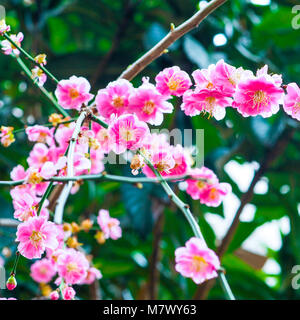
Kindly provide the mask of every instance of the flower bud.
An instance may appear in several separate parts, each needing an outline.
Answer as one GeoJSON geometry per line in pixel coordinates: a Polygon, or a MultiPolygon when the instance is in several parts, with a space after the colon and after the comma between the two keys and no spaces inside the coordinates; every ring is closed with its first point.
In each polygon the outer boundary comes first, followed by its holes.
{"type": "Polygon", "coordinates": [[[75,248],[74,249],[83,244],[81,243],[79,243],[77,239],[77,237],[69,237],[66,242],[67,246],[71,248],[75,248]]]}
{"type": "Polygon", "coordinates": [[[59,299],[59,295],[58,291],[54,290],[56,291],[52,291],[49,296],[51,300],[58,300],[59,299]]]}
{"type": "Polygon", "coordinates": [[[76,293],[74,289],[72,287],[66,286],[62,291],[64,301],[65,300],[70,300],[74,299],[76,293]]]}
{"type": "Polygon", "coordinates": [[[100,244],[104,244],[106,240],[105,237],[104,233],[101,231],[97,231],[95,237],[96,241],[100,244]]]}
{"type": "Polygon", "coordinates": [[[72,222],[71,225],[72,229],[72,233],[78,233],[80,230],[80,228],[78,224],[74,222],[72,222]]]}
{"type": "Polygon", "coordinates": [[[50,295],[51,291],[52,290],[50,285],[44,283],[40,283],[40,288],[42,295],[42,296],[46,297],[50,295]]]}
{"type": "Polygon", "coordinates": [[[16,279],[14,275],[11,275],[8,279],[6,283],[6,286],[8,290],[14,290],[16,288],[17,284],[17,283],[16,279]]]}
{"type": "Polygon", "coordinates": [[[86,219],[82,221],[80,227],[80,228],[86,232],[87,232],[91,229],[93,225],[93,221],[90,220],[90,219],[86,219]]]}

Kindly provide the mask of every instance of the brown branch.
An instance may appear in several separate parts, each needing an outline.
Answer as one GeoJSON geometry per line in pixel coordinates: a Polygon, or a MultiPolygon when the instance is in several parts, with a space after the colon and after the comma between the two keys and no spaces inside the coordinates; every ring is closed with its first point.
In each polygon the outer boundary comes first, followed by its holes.
{"type": "Polygon", "coordinates": [[[102,300],[102,298],[100,288],[99,280],[96,279],[89,287],[90,300],[102,300]]]}
{"type": "Polygon", "coordinates": [[[120,75],[119,79],[124,79],[131,80],[153,61],[163,54],[168,47],[177,40],[193,29],[199,26],[200,23],[210,14],[220,6],[228,0],[211,0],[207,5],[207,6],[200,10],[190,18],[176,28],[171,28],[170,32],[159,42],[150,50],[144,54],[144,55],[131,65],[120,75]]]}
{"type": "Polygon", "coordinates": [[[117,50],[122,39],[125,33],[129,23],[135,12],[136,7],[138,6],[141,1],[142,0],[138,0],[134,5],[131,1],[127,1],[124,9],[124,13],[122,21],[119,24],[119,26],[112,41],[111,47],[109,50],[100,61],[98,65],[97,65],[94,73],[90,81],[91,82],[91,86],[94,86],[105,68],[107,66],[113,55],[117,50]]]}
{"type": "Polygon", "coordinates": [[[64,184],[59,184],[55,186],[52,192],[49,197],[49,202],[48,209],[53,212],[56,206],[57,202],[58,199],[63,189],[65,184],[63,183],[64,184]]]}
{"type": "MultiPolygon", "coordinates": [[[[221,243],[217,250],[217,254],[221,260],[227,250],[237,230],[240,221],[239,219],[241,215],[246,204],[250,202],[253,196],[255,186],[275,160],[283,153],[286,147],[290,140],[293,136],[296,130],[295,128],[287,128],[282,134],[275,144],[268,151],[265,158],[259,168],[256,172],[250,185],[246,193],[243,194],[240,205],[234,217],[233,221],[221,243]]],[[[210,280],[198,287],[194,297],[196,299],[206,299],[209,292],[215,283],[215,280],[210,280]]]]}
{"type": "Polygon", "coordinates": [[[156,216],[156,221],[153,230],[153,246],[152,244],[153,249],[149,265],[149,272],[150,270],[148,287],[149,297],[150,300],[156,300],[158,293],[159,274],[158,265],[161,255],[160,249],[160,245],[164,223],[164,215],[163,213],[164,209],[164,205],[158,203],[156,209],[154,213],[156,216]]]}

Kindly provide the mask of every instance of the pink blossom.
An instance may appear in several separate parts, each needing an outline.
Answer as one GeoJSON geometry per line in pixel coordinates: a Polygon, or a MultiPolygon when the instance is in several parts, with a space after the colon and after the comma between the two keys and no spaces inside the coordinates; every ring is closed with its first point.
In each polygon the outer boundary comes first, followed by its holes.
{"type": "Polygon", "coordinates": [[[94,281],[102,278],[102,273],[97,269],[93,267],[90,267],[87,272],[87,276],[86,277],[82,282],[82,284],[92,284],[94,281]]]}
{"type": "Polygon", "coordinates": [[[218,183],[214,185],[207,185],[207,187],[202,190],[200,197],[200,203],[204,204],[208,206],[216,207],[220,205],[226,195],[231,192],[231,188],[230,184],[226,183],[218,183]]]}
{"type": "Polygon", "coordinates": [[[30,126],[26,128],[26,133],[28,136],[28,140],[31,141],[35,142],[46,143],[50,146],[53,144],[53,136],[54,128],[50,129],[47,127],[45,127],[40,125],[36,125],[34,126],[30,126]]]}
{"type": "MultiPolygon", "coordinates": [[[[169,176],[181,176],[186,175],[190,167],[191,161],[192,160],[188,159],[188,155],[181,145],[177,145],[176,147],[172,146],[171,151],[172,149],[172,156],[175,162],[175,163],[174,167],[170,169],[168,173],[166,175],[169,176]]],[[[161,174],[165,175],[165,173],[161,174]]]]}
{"type": "Polygon", "coordinates": [[[55,91],[55,94],[58,100],[58,102],[63,108],[68,109],[73,109],[80,110],[81,105],[88,102],[92,99],[93,95],[89,93],[91,88],[89,82],[85,78],[81,77],[72,76],[67,80],[60,80],[55,91]]]}
{"type": "Polygon", "coordinates": [[[229,96],[231,96],[234,94],[237,84],[245,78],[253,75],[253,73],[240,67],[238,69],[226,63],[221,59],[211,71],[211,75],[210,75],[213,86],[214,86],[223,93],[229,96]]]}
{"type": "MultiPolygon", "coordinates": [[[[5,55],[9,55],[12,53],[13,53],[17,56],[19,56],[20,52],[12,43],[7,40],[3,40],[1,43],[2,47],[2,51],[3,50],[5,55]]],[[[20,47],[21,45],[22,39],[23,41],[24,36],[22,32],[19,32],[17,35],[13,34],[10,35],[10,37],[13,42],[20,47]]]]}
{"type": "Polygon", "coordinates": [[[57,130],[55,134],[55,139],[63,149],[65,149],[67,148],[72,135],[75,128],[75,122],[71,122],[71,123],[64,125],[60,125],[57,130]]]}
{"type": "Polygon", "coordinates": [[[49,161],[48,161],[43,164],[43,165],[40,172],[41,177],[45,179],[49,179],[56,175],[57,171],[55,166],[53,162],[49,161]]]}
{"type": "Polygon", "coordinates": [[[200,195],[204,188],[206,188],[208,184],[212,185],[218,183],[218,179],[216,175],[215,175],[213,171],[203,166],[203,167],[199,168],[195,168],[190,170],[189,175],[194,179],[188,179],[186,180],[187,184],[187,188],[186,191],[194,200],[198,200],[200,199],[200,195]]]}
{"type": "Polygon", "coordinates": [[[73,300],[76,294],[75,290],[71,287],[69,286],[65,286],[62,291],[63,299],[66,300],[73,300]]]}
{"type": "Polygon", "coordinates": [[[98,214],[97,221],[100,227],[104,233],[104,235],[106,239],[110,238],[114,240],[116,240],[122,236],[122,231],[121,229],[119,220],[115,218],[111,218],[108,211],[103,209],[101,209],[98,214]]]}
{"type": "Polygon", "coordinates": [[[12,290],[14,290],[17,286],[17,282],[15,276],[12,274],[8,279],[6,283],[6,285],[7,289],[11,291],[12,290]]]}
{"type": "Polygon", "coordinates": [[[13,205],[15,210],[14,213],[14,218],[19,220],[22,221],[26,221],[30,218],[36,216],[37,212],[37,206],[38,202],[37,198],[23,191],[21,191],[17,197],[16,193],[13,193],[14,197],[13,198],[13,205]]]}
{"type": "Polygon", "coordinates": [[[32,75],[31,76],[34,81],[38,84],[38,86],[42,87],[47,80],[47,76],[43,71],[42,69],[37,66],[32,69],[31,70],[32,75]]]}
{"type": "Polygon", "coordinates": [[[139,121],[136,115],[131,115],[127,114],[119,117],[112,121],[108,129],[108,133],[111,139],[112,143],[112,148],[117,155],[126,151],[126,149],[135,150],[142,146],[143,141],[149,133],[149,129],[146,123],[142,121],[139,121]]]}
{"type": "Polygon", "coordinates": [[[48,221],[43,217],[33,217],[24,222],[18,225],[17,232],[17,236],[16,241],[19,241],[18,249],[21,254],[28,259],[41,258],[41,256],[44,252],[47,247],[54,250],[58,247],[58,242],[56,238],[58,234],[57,229],[54,223],[48,221]]]}
{"type": "Polygon", "coordinates": [[[30,270],[31,270],[31,274],[30,275],[33,279],[35,281],[39,283],[46,283],[50,282],[53,277],[56,273],[55,265],[54,265],[52,261],[46,258],[39,260],[32,264],[30,270]]]}
{"type": "Polygon", "coordinates": [[[167,140],[167,135],[163,134],[152,133],[146,137],[143,142],[143,146],[142,147],[151,154],[152,153],[160,151],[158,150],[166,149],[170,147],[170,145],[167,140]]]}
{"type": "Polygon", "coordinates": [[[99,144],[101,146],[99,147],[103,152],[104,153],[109,153],[111,150],[111,141],[110,137],[106,128],[104,128],[97,123],[93,121],[92,126],[92,130],[93,130],[95,134],[95,138],[99,144]]]}
{"type": "Polygon", "coordinates": [[[59,298],[59,294],[57,290],[51,292],[49,297],[50,297],[51,300],[58,300],[59,298]]]}
{"type": "Polygon", "coordinates": [[[74,155],[74,167],[76,175],[80,175],[85,173],[88,169],[89,171],[91,167],[91,160],[86,157],[86,154],[85,154],[81,152],[75,152],[74,155]]]}
{"type": "Polygon", "coordinates": [[[20,180],[21,180],[25,179],[27,175],[25,170],[23,166],[21,165],[16,165],[18,166],[14,167],[10,174],[11,179],[15,181],[20,180]]]}
{"type": "Polygon", "coordinates": [[[103,161],[104,155],[103,150],[99,148],[100,149],[95,150],[91,150],[90,153],[91,166],[90,169],[90,174],[96,174],[101,173],[104,169],[104,165],[102,159],[103,161]]]}
{"type": "Polygon", "coordinates": [[[184,93],[183,98],[183,102],[181,108],[185,113],[186,115],[193,116],[200,114],[202,112],[207,113],[211,116],[213,116],[216,120],[220,120],[224,118],[226,113],[225,108],[231,105],[231,98],[226,96],[216,89],[201,89],[195,91],[189,90],[184,93]]]}
{"type": "Polygon", "coordinates": [[[195,200],[200,200],[200,203],[210,206],[216,207],[220,205],[223,199],[231,190],[231,186],[227,183],[219,183],[218,179],[214,173],[209,169],[205,167],[199,168],[191,169],[189,174],[193,179],[186,179],[187,187],[186,192],[195,200]]]}
{"type": "Polygon", "coordinates": [[[89,263],[84,254],[80,252],[73,249],[66,249],[65,252],[59,255],[57,261],[57,268],[59,276],[64,279],[65,283],[70,284],[78,284],[86,278],[88,269],[89,267],[89,263]]]}
{"type": "Polygon", "coordinates": [[[36,168],[38,169],[42,167],[45,162],[50,161],[49,154],[49,148],[44,144],[40,143],[36,143],[33,148],[28,157],[27,161],[30,167],[36,168]]]}
{"type": "Polygon", "coordinates": [[[300,120],[300,89],[296,83],[291,83],[287,85],[287,95],[285,95],[283,107],[284,111],[288,114],[293,118],[300,120]]]}
{"type": "Polygon", "coordinates": [[[234,101],[233,100],[232,106],[238,110],[244,117],[251,116],[261,115],[263,117],[268,117],[278,112],[279,108],[279,104],[283,97],[283,91],[274,80],[271,76],[267,75],[261,75],[258,77],[252,77],[240,82],[237,87],[236,91],[233,97],[234,101]]]}
{"type": "Polygon", "coordinates": [[[166,97],[160,94],[157,90],[154,85],[149,83],[147,79],[143,79],[144,83],[138,88],[134,92],[130,98],[130,108],[131,112],[135,113],[140,120],[147,122],[153,125],[160,125],[163,120],[163,113],[171,113],[173,110],[173,105],[165,100],[169,97],[166,97]]]}
{"type": "Polygon", "coordinates": [[[112,114],[119,116],[125,113],[128,113],[129,97],[133,93],[133,88],[132,84],[128,81],[124,79],[120,79],[109,83],[108,86],[104,89],[99,90],[95,100],[99,114],[105,118],[109,119],[112,114]]]}
{"type": "Polygon", "coordinates": [[[165,68],[163,71],[159,72],[155,79],[156,83],[156,87],[158,91],[159,92],[163,95],[168,96],[170,95],[181,96],[191,87],[192,83],[188,74],[184,71],[180,70],[180,68],[176,66],[169,68],[165,68]]]}
{"type": "Polygon", "coordinates": [[[212,250],[208,248],[203,240],[199,238],[194,237],[186,242],[185,247],[180,247],[175,250],[175,259],[176,263],[175,268],[182,276],[190,278],[197,284],[200,284],[207,280],[217,277],[217,271],[220,267],[220,263],[219,259],[216,254],[212,250]]]}
{"type": "Polygon", "coordinates": [[[13,132],[14,128],[13,127],[9,127],[1,126],[0,131],[1,144],[5,147],[7,147],[11,145],[15,140],[13,132]]]}
{"type": "Polygon", "coordinates": [[[3,34],[10,31],[10,26],[8,25],[6,25],[5,19],[1,19],[0,22],[0,35],[4,35],[3,34]]]}
{"type": "MultiPolygon", "coordinates": [[[[159,150],[159,151],[152,154],[150,160],[155,169],[164,175],[168,175],[170,172],[170,170],[174,168],[175,164],[176,164],[172,154],[169,149],[162,149],[164,150],[159,150]]],[[[149,166],[144,166],[143,169],[144,174],[150,177],[154,177],[155,175],[149,166]]]]}

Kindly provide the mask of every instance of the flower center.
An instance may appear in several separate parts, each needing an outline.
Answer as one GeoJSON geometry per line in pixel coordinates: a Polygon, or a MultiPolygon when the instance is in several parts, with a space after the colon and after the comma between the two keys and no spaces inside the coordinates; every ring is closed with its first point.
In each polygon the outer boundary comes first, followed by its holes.
{"type": "Polygon", "coordinates": [[[113,102],[112,102],[114,107],[117,108],[123,107],[124,105],[124,99],[122,97],[118,96],[117,96],[113,98],[113,102]]]}
{"type": "Polygon", "coordinates": [[[299,112],[300,110],[300,101],[299,101],[295,103],[294,107],[296,110],[296,112],[299,112]]]}
{"type": "Polygon", "coordinates": [[[199,189],[203,189],[206,185],[207,184],[203,181],[199,180],[199,182],[198,180],[196,184],[199,189]]]}
{"type": "Polygon", "coordinates": [[[217,189],[213,188],[210,190],[210,191],[209,195],[210,199],[214,200],[215,199],[218,197],[218,193],[217,189]]]}
{"type": "Polygon", "coordinates": [[[194,255],[192,259],[192,263],[193,269],[196,271],[194,272],[199,272],[207,266],[208,264],[204,258],[200,256],[195,255],[195,257],[194,255]]]}
{"type": "Polygon", "coordinates": [[[213,83],[211,82],[209,82],[206,86],[207,89],[213,89],[213,83]]]}
{"type": "Polygon", "coordinates": [[[216,98],[211,96],[209,97],[208,97],[205,99],[206,103],[207,110],[210,114],[211,115],[215,106],[216,98]]]}
{"type": "Polygon", "coordinates": [[[43,236],[41,232],[37,231],[33,230],[35,231],[32,231],[32,233],[30,237],[30,239],[35,247],[37,247],[39,243],[43,238],[43,236]]]}
{"type": "Polygon", "coordinates": [[[169,167],[166,163],[162,162],[158,162],[156,165],[156,168],[159,172],[166,171],[169,167]]]}
{"type": "Polygon", "coordinates": [[[42,177],[39,172],[35,171],[34,171],[31,173],[30,174],[28,178],[28,183],[33,184],[37,184],[41,182],[42,181],[42,177]]]}
{"type": "Polygon", "coordinates": [[[266,101],[266,93],[264,91],[260,90],[259,90],[255,92],[253,97],[254,107],[256,106],[254,105],[264,104],[266,101]]]}
{"type": "Polygon", "coordinates": [[[167,85],[168,85],[169,89],[172,91],[173,91],[177,90],[179,86],[179,82],[178,80],[170,79],[167,85]]]}
{"type": "Polygon", "coordinates": [[[40,274],[45,275],[46,275],[48,271],[46,267],[41,267],[40,270],[40,274]]]}
{"type": "Polygon", "coordinates": [[[78,97],[79,95],[79,93],[77,89],[73,88],[71,88],[69,92],[71,99],[74,99],[78,97]]]}
{"type": "Polygon", "coordinates": [[[78,267],[76,263],[75,262],[71,262],[67,264],[67,271],[70,272],[77,271],[78,269],[78,267]]]}
{"type": "Polygon", "coordinates": [[[130,141],[134,140],[134,134],[133,130],[131,130],[126,128],[122,128],[120,134],[122,138],[126,141],[130,141]]]}
{"type": "Polygon", "coordinates": [[[106,129],[102,129],[98,132],[97,137],[97,139],[102,142],[103,142],[109,138],[107,137],[109,137],[106,129]]]}
{"type": "Polygon", "coordinates": [[[147,115],[151,115],[153,112],[155,107],[155,103],[151,100],[150,100],[146,102],[145,103],[143,108],[143,112],[147,114],[147,115]]]}

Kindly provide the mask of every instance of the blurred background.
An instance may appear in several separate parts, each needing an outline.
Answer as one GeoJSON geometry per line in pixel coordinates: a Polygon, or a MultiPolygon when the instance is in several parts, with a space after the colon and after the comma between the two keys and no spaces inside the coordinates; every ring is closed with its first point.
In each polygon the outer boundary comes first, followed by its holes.
{"type": "MultiPolygon", "coordinates": [[[[232,290],[238,299],[300,299],[300,291],[292,288],[292,267],[300,263],[300,148],[300,134],[295,123],[281,111],[269,119],[259,117],[244,118],[234,110],[228,110],[225,119],[218,122],[203,116],[186,117],[179,107],[180,101],[174,100],[175,112],[165,118],[161,128],[205,129],[205,165],[216,171],[221,181],[231,183],[234,192],[226,198],[223,206],[212,208],[202,205],[174,186],[180,197],[189,204],[199,223],[209,246],[215,250],[225,235],[240,204],[241,197],[247,190],[257,169],[263,166],[262,174],[255,186],[253,198],[243,207],[239,227],[222,261],[232,290]],[[285,142],[286,149],[280,147],[281,140],[285,142]]],[[[122,71],[167,34],[171,23],[178,25],[195,13],[207,1],[183,0],[115,0],[42,0],[0,0],[0,4],[6,7],[7,24],[11,25],[12,33],[23,32],[25,36],[22,46],[34,56],[39,53],[47,53],[48,67],[58,79],[68,78],[72,75],[83,76],[91,81],[93,94],[118,77],[122,71]]],[[[85,182],[77,194],[69,198],[64,217],[66,221],[78,221],[85,217],[95,218],[100,208],[109,209],[112,216],[120,218],[124,236],[118,241],[107,241],[103,246],[96,243],[93,233],[80,233],[79,240],[87,251],[94,256],[94,264],[103,272],[103,279],[97,285],[78,287],[78,296],[83,299],[93,299],[97,297],[104,299],[192,299],[198,288],[190,279],[185,279],[174,271],[174,250],[185,243],[192,235],[190,227],[158,186],[147,184],[142,189],[113,182],[85,182]]],[[[172,45],[168,52],[155,61],[132,81],[135,86],[140,85],[142,76],[149,76],[152,82],[160,69],[176,65],[189,73],[198,68],[204,68],[222,58],[228,63],[253,70],[268,64],[271,72],[282,74],[284,83],[296,82],[300,85],[300,29],[292,29],[292,21],[295,16],[291,9],[300,2],[296,0],[230,0],[211,15],[196,29],[172,45]]],[[[0,113],[1,125],[21,128],[27,125],[48,123],[48,116],[55,110],[21,73],[17,64],[11,57],[0,54],[0,113]]],[[[8,180],[11,169],[18,164],[26,166],[26,158],[32,147],[27,141],[24,133],[19,133],[14,144],[7,148],[0,146],[0,180],[8,180]]],[[[18,269],[18,286],[14,295],[23,300],[41,296],[40,288],[29,276],[31,262],[22,257],[18,269]]],[[[0,228],[0,255],[8,272],[12,266],[16,249],[14,228],[0,228]]],[[[0,187],[1,218],[11,218],[13,211],[8,187],[0,187]]],[[[130,168],[123,166],[106,166],[107,171],[114,174],[130,175],[130,168]]],[[[209,293],[208,299],[224,299],[223,293],[218,282],[209,293]]],[[[51,92],[55,89],[49,80],[45,85],[51,92]]]]}

